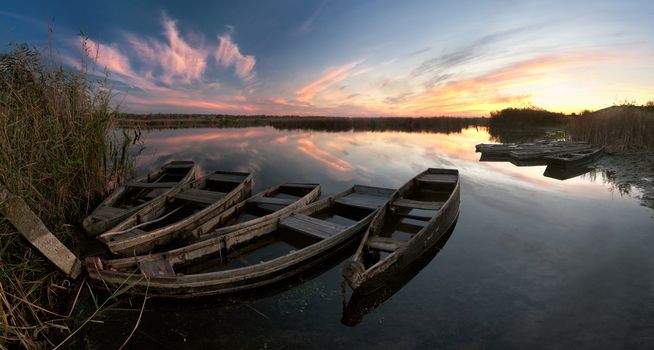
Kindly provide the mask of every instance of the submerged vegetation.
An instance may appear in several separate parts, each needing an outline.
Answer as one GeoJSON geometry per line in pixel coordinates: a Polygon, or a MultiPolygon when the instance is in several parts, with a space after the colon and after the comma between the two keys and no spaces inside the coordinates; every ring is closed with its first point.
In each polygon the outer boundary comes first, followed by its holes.
{"type": "MultiPolygon", "coordinates": [[[[104,79],[95,80],[88,72],[89,60],[83,58],[81,71],[66,70],[56,63],[52,54],[24,45],[12,45],[8,51],[0,55],[0,179],[9,190],[22,197],[59,240],[70,244],[77,236],[74,226],[96,201],[106,193],[110,184],[118,182],[129,168],[125,148],[130,143],[129,136],[110,133],[116,114],[111,105],[112,93],[104,79]]],[[[65,323],[68,296],[75,294],[70,282],[34,250],[5,219],[0,217],[0,314],[2,321],[0,336],[0,347],[20,344],[24,348],[53,347],[53,330],[66,330],[65,323]]]]}

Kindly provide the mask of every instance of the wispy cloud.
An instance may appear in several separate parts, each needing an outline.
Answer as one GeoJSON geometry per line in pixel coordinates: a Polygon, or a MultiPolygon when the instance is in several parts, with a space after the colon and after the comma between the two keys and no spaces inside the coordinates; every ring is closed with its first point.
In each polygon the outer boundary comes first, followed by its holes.
{"type": "Polygon", "coordinates": [[[311,16],[306,19],[299,28],[298,31],[302,33],[307,33],[313,30],[313,26],[315,21],[319,17],[328,1],[329,0],[323,0],[320,4],[311,15],[311,16]]]}
{"type": "Polygon", "coordinates": [[[219,45],[214,54],[216,61],[225,68],[234,67],[236,74],[241,78],[247,81],[251,81],[254,77],[255,74],[253,70],[256,63],[255,57],[251,55],[243,55],[240,51],[239,47],[233,42],[229,34],[219,36],[219,45]]]}
{"type": "Polygon", "coordinates": [[[346,79],[351,76],[360,72],[353,70],[364,61],[359,60],[344,65],[337,68],[326,71],[320,78],[297,90],[296,95],[297,99],[301,101],[306,101],[312,99],[317,95],[328,89],[335,84],[346,79]]]}

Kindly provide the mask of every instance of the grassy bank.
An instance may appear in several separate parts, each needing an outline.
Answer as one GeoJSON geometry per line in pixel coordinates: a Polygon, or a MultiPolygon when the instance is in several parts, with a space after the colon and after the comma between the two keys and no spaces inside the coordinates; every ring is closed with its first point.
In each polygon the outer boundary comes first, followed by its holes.
{"type": "Polygon", "coordinates": [[[615,106],[593,112],[586,112],[571,121],[571,135],[573,139],[586,141],[597,144],[606,145],[608,150],[616,152],[649,151],[654,150],[654,103],[650,102],[644,106],[630,105],[615,106]]]}
{"type": "MultiPolygon", "coordinates": [[[[107,192],[108,186],[121,178],[127,168],[126,155],[121,150],[129,142],[128,138],[108,136],[116,115],[110,104],[112,93],[103,80],[93,80],[84,68],[80,71],[67,71],[54,63],[51,56],[25,45],[13,45],[0,56],[0,179],[10,191],[21,196],[59,239],[75,250],[76,225],[93,204],[107,192]]],[[[66,332],[64,321],[67,314],[68,298],[75,294],[71,284],[34,250],[4,219],[0,218],[0,318],[2,322],[0,344],[6,347],[18,345],[28,348],[51,347],[58,331],[66,332]]]]}

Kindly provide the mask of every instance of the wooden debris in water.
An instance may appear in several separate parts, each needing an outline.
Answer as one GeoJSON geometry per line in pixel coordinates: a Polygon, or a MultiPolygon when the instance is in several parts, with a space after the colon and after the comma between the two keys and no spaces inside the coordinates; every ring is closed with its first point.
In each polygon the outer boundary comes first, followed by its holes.
{"type": "Polygon", "coordinates": [[[43,223],[29,207],[22,198],[15,195],[0,183],[0,211],[17,230],[36,248],[62,271],[69,276],[73,278],[77,278],[81,272],[81,263],[73,253],[65,246],[47,229],[43,223]]]}

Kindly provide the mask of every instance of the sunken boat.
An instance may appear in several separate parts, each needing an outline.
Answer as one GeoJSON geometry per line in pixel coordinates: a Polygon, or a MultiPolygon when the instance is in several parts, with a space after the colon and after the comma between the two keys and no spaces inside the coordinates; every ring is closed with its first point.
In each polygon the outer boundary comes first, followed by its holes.
{"type": "Polygon", "coordinates": [[[235,293],[271,285],[312,269],[351,246],[358,243],[362,235],[380,208],[386,206],[395,190],[390,189],[355,185],[347,190],[327,197],[295,211],[286,217],[268,220],[264,224],[248,227],[165,252],[119,259],[102,259],[96,256],[85,259],[85,266],[91,279],[97,281],[98,286],[112,290],[127,285],[131,286],[126,292],[132,294],[176,298],[184,298],[235,293]]]}
{"type": "Polygon", "coordinates": [[[385,285],[387,279],[402,273],[417,259],[431,249],[453,224],[458,217],[460,200],[459,170],[431,168],[419,174],[401,187],[393,196],[387,205],[379,211],[366,232],[352,260],[346,263],[343,268],[344,279],[356,293],[366,294],[374,292],[385,285]]]}
{"type": "Polygon", "coordinates": [[[163,200],[147,205],[108,231],[98,237],[114,254],[125,256],[137,255],[149,252],[155,247],[162,246],[193,236],[197,230],[205,230],[214,226],[217,217],[232,206],[242,201],[250,195],[252,184],[252,177],[251,173],[216,171],[204,177],[181,186],[165,195],[163,200]]]}
{"type": "Polygon", "coordinates": [[[89,235],[96,236],[110,229],[147,205],[156,205],[165,200],[164,196],[194,179],[196,168],[193,161],[171,161],[160,168],[140,177],[134,179],[119,187],[82,221],[82,225],[89,235]]]}

